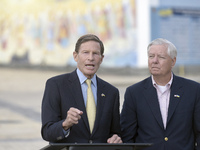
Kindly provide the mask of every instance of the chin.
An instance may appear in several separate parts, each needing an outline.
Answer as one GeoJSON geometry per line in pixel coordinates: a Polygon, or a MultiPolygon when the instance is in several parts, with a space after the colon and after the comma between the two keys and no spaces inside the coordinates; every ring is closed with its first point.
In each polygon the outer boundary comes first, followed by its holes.
{"type": "Polygon", "coordinates": [[[160,75],[160,73],[152,71],[151,74],[155,76],[158,75],[160,75]]]}
{"type": "Polygon", "coordinates": [[[89,71],[85,74],[87,74],[87,76],[92,76],[97,72],[93,71],[89,71]]]}

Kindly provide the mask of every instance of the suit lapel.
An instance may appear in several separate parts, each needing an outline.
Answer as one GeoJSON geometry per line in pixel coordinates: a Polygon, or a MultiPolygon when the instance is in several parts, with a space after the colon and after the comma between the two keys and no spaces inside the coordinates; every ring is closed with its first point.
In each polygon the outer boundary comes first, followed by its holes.
{"type": "Polygon", "coordinates": [[[178,76],[177,78],[174,74],[172,85],[171,88],[170,99],[168,113],[167,123],[169,122],[177,106],[180,101],[183,94],[183,92],[181,88],[182,87],[181,82],[178,81],[178,76]]]}
{"type": "Polygon", "coordinates": [[[150,76],[147,80],[146,84],[144,88],[145,88],[144,93],[143,93],[148,104],[154,116],[158,123],[161,127],[162,128],[164,129],[164,127],[161,114],[160,109],[160,108],[157,95],[156,89],[153,87],[151,78],[150,76]]]}
{"type": "Polygon", "coordinates": [[[106,95],[105,84],[104,85],[102,81],[101,83],[101,81],[97,76],[97,102],[96,117],[94,127],[94,129],[92,135],[95,134],[95,130],[96,132],[98,128],[100,123],[99,123],[101,119],[102,114],[102,110],[104,107],[105,102],[106,98],[106,97],[102,95],[102,94],[106,95]]]}
{"type": "Polygon", "coordinates": [[[70,89],[72,94],[74,98],[74,100],[77,105],[77,109],[79,109],[83,111],[83,115],[80,117],[84,120],[83,121],[85,124],[89,132],[89,124],[88,122],[86,109],[83,98],[81,87],[80,82],[77,75],[76,71],[75,70],[74,72],[72,72],[69,78],[71,85],[70,84],[71,89],[70,89]]]}

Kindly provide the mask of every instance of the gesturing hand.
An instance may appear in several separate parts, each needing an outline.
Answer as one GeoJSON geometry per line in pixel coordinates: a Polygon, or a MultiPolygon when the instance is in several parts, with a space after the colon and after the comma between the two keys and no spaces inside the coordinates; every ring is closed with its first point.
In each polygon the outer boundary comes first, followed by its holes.
{"type": "Polygon", "coordinates": [[[82,116],[83,112],[76,108],[71,107],[68,111],[67,114],[67,116],[65,120],[62,124],[62,125],[65,131],[66,130],[68,129],[75,124],[78,124],[78,120],[81,119],[81,114],[82,116]]]}

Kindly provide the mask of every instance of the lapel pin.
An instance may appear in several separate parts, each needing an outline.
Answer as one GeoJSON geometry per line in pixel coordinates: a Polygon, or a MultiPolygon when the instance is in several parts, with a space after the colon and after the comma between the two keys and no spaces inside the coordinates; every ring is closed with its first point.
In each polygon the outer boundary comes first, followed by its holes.
{"type": "Polygon", "coordinates": [[[102,93],[101,96],[104,97],[105,97],[105,94],[102,93]]]}
{"type": "Polygon", "coordinates": [[[178,95],[174,95],[174,97],[180,98],[180,96],[178,95]]]}

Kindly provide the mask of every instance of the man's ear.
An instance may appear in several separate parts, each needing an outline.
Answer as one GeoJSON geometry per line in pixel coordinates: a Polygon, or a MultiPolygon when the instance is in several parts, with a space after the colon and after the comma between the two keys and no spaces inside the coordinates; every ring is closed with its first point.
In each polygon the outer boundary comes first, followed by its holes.
{"type": "Polygon", "coordinates": [[[78,59],[78,53],[74,51],[73,54],[74,59],[77,63],[78,59]]]}
{"type": "Polygon", "coordinates": [[[172,67],[174,67],[176,62],[176,58],[175,56],[173,60],[172,58],[172,67]]]}
{"type": "Polygon", "coordinates": [[[104,55],[102,55],[101,60],[101,62],[100,65],[103,61],[104,55]]]}

